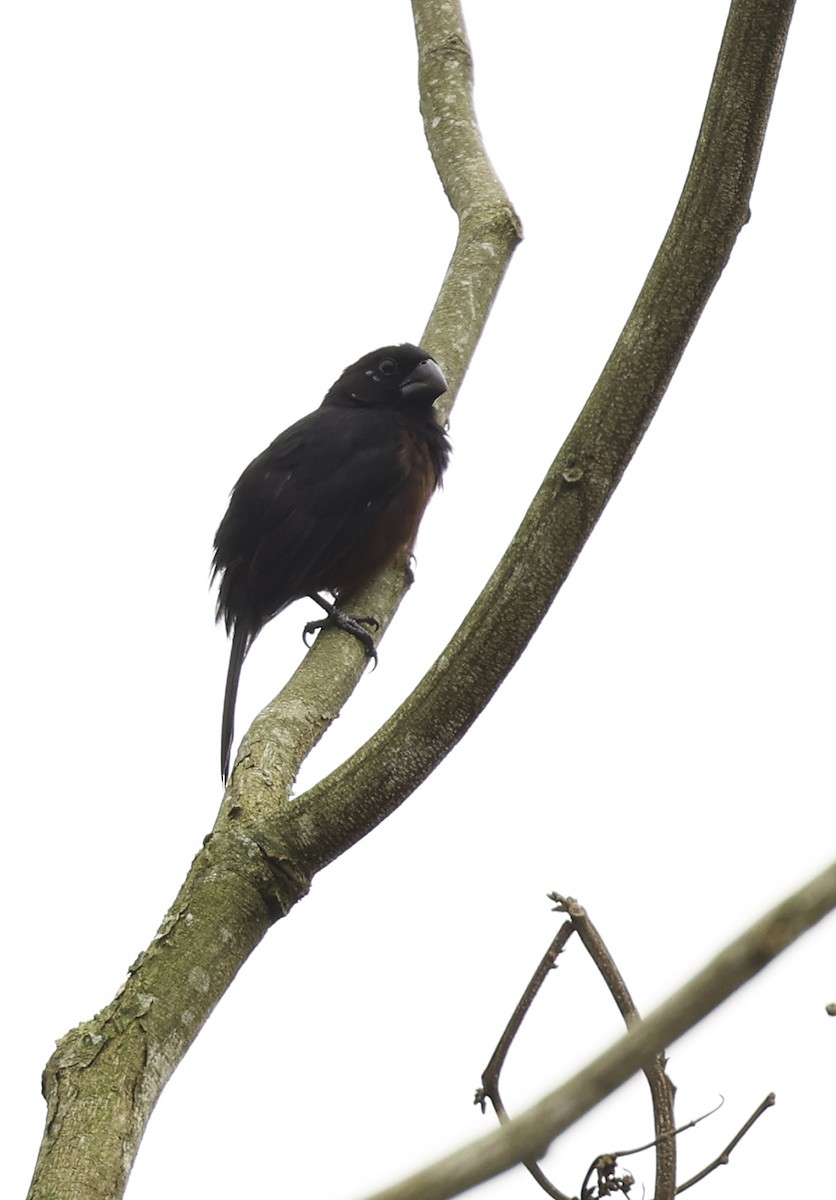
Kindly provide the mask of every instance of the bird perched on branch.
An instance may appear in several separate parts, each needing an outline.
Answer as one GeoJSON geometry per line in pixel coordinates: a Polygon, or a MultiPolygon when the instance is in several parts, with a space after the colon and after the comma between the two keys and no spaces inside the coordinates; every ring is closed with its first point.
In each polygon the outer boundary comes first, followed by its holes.
{"type": "Polygon", "coordinates": [[[223,780],[228,779],[236,696],[242,663],[261,627],[293,601],[308,596],[326,611],[326,618],[305,626],[305,635],[332,624],[360,639],[369,657],[377,659],[370,628],[378,626],[374,618],[346,614],[344,604],[381,569],[393,562],[408,563],[422,514],[448,463],[450,444],[436,419],[432,403],[448,388],[439,366],[426,351],[409,343],[377,349],[346,369],[326,395],[320,407],[285,430],[242,472],[214,540],[213,577],[220,576],[217,612],[232,640],[222,720],[221,765],[223,780]],[[323,590],[335,597],[333,603],[321,596],[323,590]]]}

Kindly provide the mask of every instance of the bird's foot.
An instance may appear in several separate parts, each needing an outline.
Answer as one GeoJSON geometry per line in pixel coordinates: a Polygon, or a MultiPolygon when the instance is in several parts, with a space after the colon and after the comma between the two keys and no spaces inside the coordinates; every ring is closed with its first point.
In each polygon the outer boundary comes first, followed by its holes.
{"type": "MultiPolygon", "coordinates": [[[[343,612],[335,606],[329,606],[325,617],[319,620],[308,622],[303,629],[303,641],[309,646],[308,637],[325,628],[336,627],[354,635],[363,645],[367,658],[371,659],[376,667],[378,657],[373,637],[365,625],[375,629],[379,628],[379,622],[372,616],[354,616],[343,612]]],[[[321,598],[317,597],[317,602],[326,607],[321,598]]]]}

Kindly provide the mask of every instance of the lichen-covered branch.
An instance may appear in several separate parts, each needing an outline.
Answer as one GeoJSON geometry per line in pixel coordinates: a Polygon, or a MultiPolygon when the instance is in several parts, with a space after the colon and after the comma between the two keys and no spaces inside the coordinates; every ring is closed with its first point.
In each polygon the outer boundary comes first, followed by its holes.
{"type": "Polygon", "coordinates": [[[442,364],[452,387],[438,406],[443,417],[448,415],[451,404],[486,322],[491,307],[512,254],[522,235],[520,222],[485,152],[473,105],[473,60],[459,4],[440,0],[413,0],[412,4],[419,52],[419,93],[425,133],[440,180],[459,221],[459,232],[451,263],[422,339],[442,364]]]}
{"type": "MultiPolygon", "coordinates": [[[[280,832],[292,784],[300,765],[350,695],[367,664],[352,639],[322,635],[284,690],[256,721],[246,738],[216,826],[196,857],[177,898],[153,942],[133,966],[123,989],[103,1011],[62,1039],[43,1076],[48,1109],[47,1125],[29,1194],[30,1200],[115,1198],[122,1194],[148,1118],[164,1085],[240,967],[276,919],[288,911],[309,888],[310,875],[282,850],[280,832]]],[[[458,3],[433,4],[415,2],[424,110],[436,113],[426,127],[437,169],[460,217],[459,238],[424,340],[445,368],[453,397],[474,349],[520,233],[518,222],[482,148],[472,106],[470,54],[458,3]],[[447,97],[443,114],[438,107],[442,90],[447,97]]],[[[378,616],[383,632],[409,584],[403,571],[392,569],[365,593],[361,606],[378,616]]]]}

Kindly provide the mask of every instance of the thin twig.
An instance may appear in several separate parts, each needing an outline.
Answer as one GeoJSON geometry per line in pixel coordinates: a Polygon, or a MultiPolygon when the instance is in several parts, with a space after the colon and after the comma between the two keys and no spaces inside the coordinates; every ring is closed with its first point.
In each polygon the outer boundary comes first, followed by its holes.
{"type": "Polygon", "coordinates": [[[642,1153],[656,1146],[661,1138],[673,1138],[695,1127],[700,1123],[716,1113],[723,1107],[724,1100],[721,1096],[720,1103],[714,1108],[676,1128],[667,1131],[658,1138],[655,1138],[641,1146],[635,1148],[613,1152],[613,1157],[622,1158],[642,1153]]]}
{"type": "MultiPolygon", "coordinates": [[[[722,1097],[719,1105],[708,1112],[675,1129],[671,1129],[641,1146],[598,1156],[591,1164],[585,1176],[581,1189],[581,1200],[585,1200],[588,1195],[588,1183],[593,1174],[598,1173],[600,1182],[602,1176],[607,1180],[613,1180],[615,1176],[615,1169],[619,1160],[658,1147],[660,1142],[666,1139],[672,1139],[692,1128],[718,1111],[723,1103],[722,1097]]],[[[623,1185],[629,1182],[631,1187],[634,1181],[632,1176],[626,1173],[619,1182],[620,1186],[619,1190],[629,1190],[623,1185]]]]}
{"type": "Polygon", "coordinates": [[[520,1116],[486,1136],[476,1140],[391,1187],[375,1194],[371,1200],[446,1200],[497,1175],[526,1159],[541,1159],[556,1138],[652,1060],[662,1046],[671,1045],[768,964],[802,934],[836,907],[836,862],[773,909],[717,955],[686,984],[600,1056],[520,1116]]]}
{"type": "Polygon", "coordinates": [[[477,1091],[474,1103],[479,1103],[484,1113],[486,1098],[493,1100],[498,1094],[498,1083],[500,1074],[511,1045],[524,1019],[543,983],[557,964],[557,958],[564,948],[574,930],[572,922],[567,920],[561,926],[542,958],[524,991],[482,1075],[482,1087],[477,1091]]]}
{"type": "MultiPolygon", "coordinates": [[[[665,1071],[665,1057],[662,1051],[643,1069],[651,1095],[654,1119],[656,1153],[656,1173],[655,1194],[658,1200],[673,1200],[676,1188],[676,1144],[674,1135],[673,1086],[665,1071]]],[[[641,1020],[639,1013],[625,982],[607,947],[585,909],[572,898],[553,893],[549,897],[557,904],[557,911],[565,912],[571,919],[584,946],[608,987],[628,1029],[641,1020]]]]}
{"type": "MultiPolygon", "coordinates": [[[[499,1090],[499,1077],[509,1050],[518,1031],[543,983],[557,964],[557,959],[575,928],[571,921],[565,921],[547,949],[525,989],[482,1075],[482,1087],[477,1090],[474,1100],[485,1113],[486,1099],[490,1100],[500,1123],[507,1123],[510,1119],[504,1107],[499,1090]]],[[[541,1188],[554,1200],[570,1200],[567,1196],[551,1182],[535,1160],[528,1159],[523,1164],[541,1188]]]]}
{"type": "Polygon", "coordinates": [[[774,1093],[769,1093],[717,1158],[690,1179],[678,1187],[676,1192],[677,1196],[700,1181],[721,1165],[727,1165],[730,1155],[737,1145],[766,1110],[774,1105],[776,1098],[774,1093]]]}

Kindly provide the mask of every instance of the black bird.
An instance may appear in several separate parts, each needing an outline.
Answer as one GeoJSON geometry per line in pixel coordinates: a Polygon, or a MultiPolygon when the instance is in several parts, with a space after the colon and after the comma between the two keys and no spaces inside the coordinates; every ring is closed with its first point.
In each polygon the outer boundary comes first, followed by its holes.
{"type": "Polygon", "coordinates": [[[377,656],[368,626],[377,627],[373,618],[348,616],[343,607],[350,596],[390,562],[408,563],[422,514],[447,465],[450,451],[448,439],[436,420],[432,402],[447,390],[447,383],[438,365],[426,351],[409,343],[377,349],[346,369],[327,393],[320,407],[285,430],[246,468],[231,493],[229,506],[214,539],[213,577],[220,576],[216,619],[223,619],[232,643],[224,700],[221,745],[222,779],[228,779],[237,688],[244,657],[263,625],[292,602],[308,595],[328,613],[324,620],[307,624],[305,634],[327,625],[338,625],[360,639],[372,659],[377,656]],[[320,596],[321,591],[331,592],[335,604],[320,596]]]}

